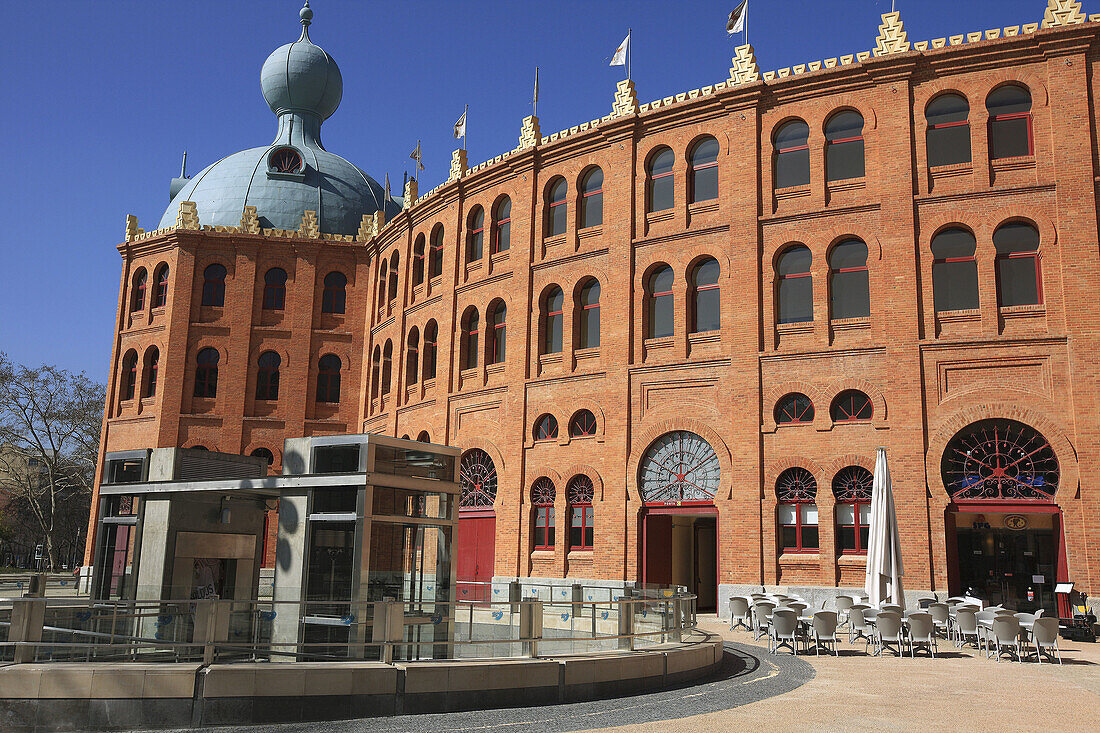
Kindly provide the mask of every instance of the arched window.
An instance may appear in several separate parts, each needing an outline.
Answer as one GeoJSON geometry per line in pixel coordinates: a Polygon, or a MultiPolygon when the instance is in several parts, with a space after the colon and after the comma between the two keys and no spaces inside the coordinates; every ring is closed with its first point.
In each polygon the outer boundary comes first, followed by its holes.
{"type": "Polygon", "coordinates": [[[558,436],[558,424],[556,418],[550,414],[544,414],[536,420],[534,431],[534,438],[536,441],[555,440],[558,436]]]}
{"type": "Polygon", "coordinates": [[[793,119],[778,127],[774,135],[775,162],[774,167],[774,187],[778,189],[806,185],[810,183],[810,161],[808,141],[809,133],[809,126],[802,119],[793,119]]]}
{"type": "Polygon", "coordinates": [[[986,104],[989,117],[989,135],[990,159],[996,159],[1034,155],[1031,112],[1032,101],[1029,89],[1017,84],[1009,84],[997,88],[987,97],[986,104]]]}
{"type": "Polygon", "coordinates": [[[550,237],[566,233],[567,208],[567,184],[564,178],[558,177],[553,180],[547,188],[546,209],[546,236],[550,237]]]}
{"type": "Polygon", "coordinates": [[[431,380],[435,378],[436,374],[436,356],[438,329],[436,322],[431,320],[425,325],[424,334],[422,376],[424,380],[431,380]]]}
{"type": "Polygon", "coordinates": [[[145,305],[147,281],[147,273],[145,269],[141,268],[136,273],[133,280],[131,303],[130,312],[139,312],[143,310],[145,305]]]}
{"type": "Polygon", "coordinates": [[[381,351],[380,346],[376,345],[373,351],[372,359],[371,384],[371,395],[372,399],[376,399],[379,395],[380,382],[381,376],[381,351]]]}
{"type": "Polygon", "coordinates": [[[712,137],[708,137],[696,142],[689,155],[691,165],[689,187],[689,202],[698,202],[716,199],[718,195],[718,164],[717,159],[719,151],[718,141],[712,137]]]}
{"type": "Polygon", "coordinates": [[[604,176],[601,168],[596,167],[588,170],[582,178],[580,183],[581,193],[578,227],[583,228],[602,225],[603,219],[603,182],[604,176]]]}
{"type": "Polygon", "coordinates": [[[444,253],[443,249],[444,241],[444,229],[442,224],[437,224],[433,230],[431,236],[429,267],[429,279],[437,277],[441,275],[443,270],[443,261],[444,253]]]}
{"type": "Polygon", "coordinates": [[[147,348],[144,358],[142,398],[150,398],[155,396],[157,387],[159,363],[159,349],[154,346],[147,348]]]}
{"type": "Polygon", "coordinates": [[[506,320],[507,310],[505,304],[501,301],[491,304],[487,316],[487,323],[489,330],[487,334],[487,364],[493,364],[502,363],[506,357],[506,320]]]}
{"type": "Polygon", "coordinates": [[[937,312],[978,309],[979,299],[975,236],[970,232],[960,228],[952,228],[940,232],[933,237],[931,247],[933,258],[932,273],[934,297],[934,307],[937,312]]]}
{"type": "Polygon", "coordinates": [[[384,257],[380,263],[379,269],[377,307],[381,311],[384,307],[387,301],[386,292],[388,277],[388,261],[384,257]]]}
{"type": "Polygon", "coordinates": [[[658,150],[650,157],[647,173],[648,182],[647,212],[657,212],[670,209],[674,206],[675,195],[674,190],[674,176],[673,169],[675,156],[672,150],[666,147],[658,150]]]}
{"type": "Polygon", "coordinates": [[[806,395],[799,393],[791,393],[778,400],[774,412],[774,419],[777,424],[808,423],[813,422],[815,413],[812,401],[806,395]]]}
{"type": "Polygon", "coordinates": [[[860,390],[846,390],[839,394],[834,400],[830,409],[831,419],[835,422],[854,422],[871,420],[873,413],[873,404],[870,398],[860,390]]]}
{"type": "Polygon", "coordinates": [[[280,268],[271,268],[265,273],[262,309],[267,310],[273,310],[280,311],[284,309],[285,301],[285,289],[287,278],[287,272],[280,268]]]}
{"type": "Polygon", "coordinates": [[[778,277],[777,298],[778,302],[777,313],[778,323],[808,322],[813,320],[813,289],[810,269],[812,258],[809,248],[803,245],[795,245],[784,251],[778,260],[776,268],[778,277]]]}
{"type": "Polygon", "coordinates": [[[218,364],[220,360],[220,354],[216,349],[208,347],[199,351],[196,358],[196,368],[193,394],[194,398],[202,398],[215,399],[217,394],[218,364]]]}
{"type": "Polygon", "coordinates": [[[568,507],[569,537],[569,550],[592,550],[594,546],[594,521],[593,511],[594,487],[592,481],[587,475],[579,474],[571,479],[567,485],[566,496],[568,507]]]}
{"type": "Polygon", "coordinates": [[[865,243],[857,239],[852,239],[835,245],[829,254],[830,276],[830,311],[832,319],[860,318],[869,317],[869,276],[867,264],[868,249],[865,243]]]}
{"type": "Polygon", "coordinates": [[[263,458],[269,467],[274,463],[274,455],[271,450],[261,447],[253,450],[250,454],[253,457],[263,458]]]}
{"type": "Polygon", "coordinates": [[[491,242],[491,252],[496,253],[506,251],[510,248],[511,206],[509,197],[505,197],[498,201],[494,208],[493,219],[493,228],[491,242]]]}
{"type": "Polygon", "coordinates": [[[204,269],[204,275],[201,305],[209,307],[222,307],[224,304],[226,269],[223,265],[216,263],[208,266],[204,269]]]}
{"type": "Polygon", "coordinates": [[[389,291],[388,289],[389,302],[391,307],[396,300],[398,292],[399,255],[397,251],[393,251],[390,259],[389,282],[389,291]]]}
{"type": "Polygon", "coordinates": [[[837,528],[837,546],[842,554],[867,554],[869,534],[870,505],[872,496],[873,476],[870,471],[859,466],[849,466],[840,470],[834,478],[832,488],[837,504],[836,508],[837,528]]]}
{"type": "Polygon", "coordinates": [[[460,509],[471,508],[492,508],[497,492],[497,475],[494,463],[489,455],[483,450],[474,448],[462,456],[460,463],[460,509]]]}
{"type": "Polygon", "coordinates": [[[672,291],[674,276],[672,269],[666,265],[660,265],[649,276],[647,286],[649,300],[647,338],[659,338],[674,335],[674,300],[672,291]]]}
{"type": "Polygon", "coordinates": [[[317,403],[339,403],[340,399],[341,373],[341,361],[339,357],[333,354],[326,354],[319,359],[318,366],[317,393],[316,399],[317,403]]]}
{"type": "Polygon", "coordinates": [[[120,399],[125,402],[134,398],[137,375],[137,366],[138,356],[136,351],[131,349],[127,352],[122,361],[120,392],[120,399]]]}
{"type": "Polygon", "coordinates": [[[575,319],[578,336],[577,341],[578,348],[582,349],[600,347],[600,283],[594,279],[590,279],[580,290],[577,306],[577,311],[575,319]]]}
{"type": "Polygon", "coordinates": [[[426,431],[421,431],[418,435],[416,441],[424,443],[430,443],[431,441],[429,433],[426,431]]]}
{"type": "Polygon", "coordinates": [[[697,264],[692,271],[693,324],[692,332],[705,332],[719,330],[721,323],[721,311],[719,282],[720,268],[718,261],[713,258],[708,258],[697,264]]]}
{"type": "Polygon", "coordinates": [[[419,330],[414,326],[410,331],[407,341],[406,352],[406,363],[405,367],[406,381],[409,385],[416,384],[418,380],[419,358],[419,330]]]}
{"type": "Polygon", "coordinates": [[[382,395],[386,395],[390,393],[392,384],[392,369],[393,347],[392,341],[387,339],[384,345],[383,349],[381,371],[381,391],[382,395]]]}
{"type": "Polygon", "coordinates": [[[543,299],[543,340],[541,353],[545,354],[560,353],[563,347],[562,340],[564,295],[561,289],[555,285],[550,287],[545,293],[543,299]]]}
{"type": "Polygon", "coordinates": [[[478,367],[479,330],[480,326],[479,315],[476,308],[471,307],[467,311],[463,321],[462,331],[463,345],[462,349],[464,360],[462,364],[462,369],[470,369],[478,367]]]}
{"type": "Polygon", "coordinates": [[[778,501],[777,511],[780,536],[780,548],[782,552],[817,552],[819,545],[818,510],[816,503],[816,481],[810,472],[800,467],[793,467],[782,472],[777,479],[775,488],[778,501]]]}
{"type": "Polygon", "coordinates": [[[534,509],[534,525],[533,542],[535,550],[553,550],[555,541],[555,522],[554,503],[556,496],[556,490],[552,481],[546,477],[539,477],[532,486],[532,502],[534,509]]]}
{"type": "Polygon", "coordinates": [[[265,351],[259,356],[257,364],[258,368],[256,386],[255,399],[262,401],[273,401],[278,399],[279,393],[279,369],[281,365],[281,357],[274,351],[265,351]]]}
{"type": "Polygon", "coordinates": [[[475,206],[470,213],[468,220],[467,247],[467,260],[472,262],[480,260],[483,254],[484,234],[484,222],[485,218],[484,209],[480,206],[475,206]]]}
{"type": "Polygon", "coordinates": [[[346,303],[346,292],[347,278],[342,272],[334,271],[327,274],[324,279],[324,285],[322,297],[322,313],[341,314],[345,313],[346,303]]]}
{"type": "Polygon", "coordinates": [[[155,283],[155,290],[153,304],[153,308],[161,308],[165,306],[167,302],[168,292],[169,268],[168,264],[163,264],[156,270],[155,283]]]}
{"type": "Polygon", "coordinates": [[[596,435],[597,426],[596,419],[592,412],[586,409],[582,409],[575,413],[571,419],[569,425],[569,433],[571,437],[589,437],[596,435]]]}
{"type": "Polygon", "coordinates": [[[973,423],[958,431],[944,449],[941,460],[941,475],[944,487],[954,501],[1053,501],[1060,479],[1059,459],[1049,441],[1032,427],[1014,420],[993,417],[973,423]]]}
{"type": "Polygon", "coordinates": [[[928,161],[930,167],[971,162],[972,156],[970,130],[968,119],[969,113],[969,104],[967,99],[959,94],[949,93],[939,95],[926,106],[927,133],[926,137],[928,161]]]}
{"type": "Polygon", "coordinates": [[[420,285],[424,280],[425,239],[423,234],[419,234],[416,238],[413,250],[413,279],[414,285],[420,285]]]}
{"type": "Polygon", "coordinates": [[[1037,305],[1043,302],[1038,230],[1031,224],[1024,222],[1012,222],[1001,225],[994,233],[993,238],[996,252],[998,305],[1002,307],[1022,305],[1037,305]]]}
{"type": "Polygon", "coordinates": [[[826,150],[826,181],[836,181],[864,177],[865,173],[865,157],[863,133],[864,121],[860,113],[850,110],[845,110],[836,113],[830,117],[825,126],[826,150]]]}

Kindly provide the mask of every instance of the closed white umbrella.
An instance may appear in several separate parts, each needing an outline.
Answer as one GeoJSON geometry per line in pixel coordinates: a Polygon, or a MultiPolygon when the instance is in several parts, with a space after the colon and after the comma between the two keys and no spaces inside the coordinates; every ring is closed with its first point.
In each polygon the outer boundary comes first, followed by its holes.
{"type": "Polygon", "coordinates": [[[902,584],[903,571],[899,530],[885,448],[879,447],[877,452],[870,512],[869,535],[865,589],[871,606],[877,606],[885,602],[899,604],[904,610],[904,596],[902,584]]]}

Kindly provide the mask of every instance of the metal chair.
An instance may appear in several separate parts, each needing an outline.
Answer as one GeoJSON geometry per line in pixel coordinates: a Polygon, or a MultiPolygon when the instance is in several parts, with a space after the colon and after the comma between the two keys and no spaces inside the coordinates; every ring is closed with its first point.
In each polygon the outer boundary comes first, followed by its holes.
{"type": "Polygon", "coordinates": [[[998,616],[994,618],[991,639],[991,646],[995,645],[994,652],[998,663],[1005,652],[1015,654],[1016,661],[1020,661],[1020,620],[1012,616],[998,616]]]}
{"type": "Polygon", "coordinates": [[[901,605],[897,604],[889,603],[885,603],[880,605],[879,610],[887,612],[893,612],[901,614],[903,610],[901,605]]]}
{"type": "Polygon", "coordinates": [[[918,605],[920,609],[927,609],[933,604],[938,602],[938,599],[934,597],[923,597],[918,599],[918,605]]]}
{"type": "Polygon", "coordinates": [[[1035,648],[1035,654],[1037,661],[1041,664],[1045,648],[1048,659],[1052,662],[1056,659],[1061,666],[1062,662],[1058,645],[1059,627],[1058,618],[1048,617],[1043,618],[1037,618],[1032,629],[1031,638],[1035,648]],[[1052,656],[1050,652],[1052,648],[1054,652],[1052,656]]]}
{"type": "Polygon", "coordinates": [[[809,608],[809,604],[803,601],[790,600],[792,601],[787,602],[786,606],[794,610],[800,614],[808,608],[809,608]]]}
{"type": "Polygon", "coordinates": [[[950,639],[950,610],[946,604],[937,602],[930,605],[927,609],[932,618],[935,631],[943,633],[944,638],[950,639]]]}
{"type": "Polygon", "coordinates": [[[774,605],[768,602],[760,602],[753,605],[752,609],[754,625],[753,636],[754,640],[758,640],[767,633],[770,625],[770,620],[775,607],[774,605]]]}
{"type": "Polygon", "coordinates": [[[781,647],[786,646],[790,648],[792,655],[796,655],[799,632],[799,623],[797,615],[793,610],[776,610],[772,615],[769,635],[770,641],[769,650],[774,654],[778,654],[781,647]]]}
{"type": "Polygon", "coordinates": [[[854,604],[854,600],[851,596],[843,595],[838,595],[835,600],[835,605],[839,621],[838,626],[843,626],[848,624],[848,613],[854,604]]]}
{"type": "Polygon", "coordinates": [[[973,638],[973,642],[978,649],[982,649],[982,642],[977,621],[976,613],[968,609],[964,609],[957,612],[955,619],[954,631],[955,635],[955,644],[959,647],[965,646],[969,638],[973,638]]]}
{"type": "Polygon", "coordinates": [[[849,612],[848,618],[849,634],[849,644],[854,643],[855,639],[860,638],[864,638],[868,647],[873,640],[871,628],[865,619],[864,612],[865,609],[854,606],[849,612]]]}
{"type": "Polygon", "coordinates": [[[976,619],[978,623],[977,629],[980,645],[985,648],[988,640],[985,637],[985,631],[990,627],[984,624],[990,624],[996,617],[996,610],[985,609],[976,613],[976,619]]]}
{"type": "Polygon", "coordinates": [[[903,630],[901,615],[890,611],[882,611],[877,615],[875,623],[876,636],[878,648],[875,655],[880,655],[892,645],[897,656],[903,656],[906,639],[903,630]]]}
{"type": "Polygon", "coordinates": [[[915,657],[916,647],[921,646],[927,649],[932,657],[936,658],[937,644],[935,636],[935,624],[932,615],[926,612],[917,612],[909,615],[908,619],[909,627],[909,638],[910,656],[915,657]]]}
{"type": "Polygon", "coordinates": [[[732,631],[739,626],[742,626],[751,632],[749,605],[745,598],[736,596],[729,599],[730,621],[730,630],[732,631]]]}
{"type": "Polygon", "coordinates": [[[815,654],[820,657],[820,649],[824,644],[828,652],[830,644],[834,656],[838,656],[836,631],[838,626],[837,619],[837,613],[832,611],[819,611],[814,614],[811,623],[814,642],[815,654]]]}

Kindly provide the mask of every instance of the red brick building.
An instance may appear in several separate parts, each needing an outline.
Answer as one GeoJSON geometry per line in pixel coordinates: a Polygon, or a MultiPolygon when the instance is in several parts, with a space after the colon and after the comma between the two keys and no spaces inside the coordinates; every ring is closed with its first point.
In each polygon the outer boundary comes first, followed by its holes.
{"type": "Polygon", "coordinates": [[[876,446],[887,447],[902,530],[906,588],[957,592],[965,588],[1018,605],[1051,606],[1055,580],[1100,593],[1100,420],[1096,412],[1100,319],[1095,98],[1100,21],[1081,16],[1078,3],[1052,0],[1042,23],[910,44],[897,14],[885,15],[875,50],[761,74],[750,46],[739,48],[727,81],[640,106],[632,82],[620,83],[609,116],[545,137],[528,117],[517,148],[470,170],[458,150],[447,182],[421,197],[411,182],[403,199],[366,208],[357,231],[329,227],[308,207],[296,212],[300,226],[267,227],[263,204],[238,206],[239,223],[206,223],[203,200],[178,193],[159,231],[144,232],[128,222],[103,450],[172,445],[242,453],[269,451],[277,471],[284,437],[374,431],[460,446],[465,452],[459,576],[469,584],[516,577],[685,583],[708,604],[738,585],[863,586],[866,494],[876,446]]]}

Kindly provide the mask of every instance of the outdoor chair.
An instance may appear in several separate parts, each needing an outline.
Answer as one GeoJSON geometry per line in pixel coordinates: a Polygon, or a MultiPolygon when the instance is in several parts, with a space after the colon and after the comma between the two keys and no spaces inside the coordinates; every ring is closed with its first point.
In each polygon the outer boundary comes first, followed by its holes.
{"type": "Polygon", "coordinates": [[[754,640],[758,640],[764,635],[769,633],[770,620],[775,607],[774,605],[768,602],[762,602],[754,604],[752,608],[754,624],[754,640]]]}
{"type": "Polygon", "coordinates": [[[937,644],[935,636],[935,624],[932,615],[926,612],[915,612],[908,617],[909,627],[909,638],[910,656],[915,657],[916,646],[922,646],[928,650],[933,659],[937,650],[937,644]]]}
{"type": "Polygon", "coordinates": [[[870,626],[867,622],[864,615],[864,609],[855,605],[849,612],[848,618],[849,634],[849,644],[854,643],[855,639],[864,638],[868,647],[873,640],[870,626]]]}
{"type": "Polygon", "coordinates": [[[1055,617],[1037,618],[1032,630],[1031,639],[1035,649],[1035,655],[1038,662],[1042,664],[1042,656],[1045,652],[1052,663],[1056,659],[1061,666],[1062,662],[1058,645],[1059,621],[1055,617]],[[1049,652],[1053,648],[1053,655],[1049,652]]]}
{"type": "Polygon", "coordinates": [[[1040,608],[1034,614],[1036,618],[1040,618],[1044,616],[1045,610],[1045,609],[1040,608]]]}
{"type": "Polygon", "coordinates": [[[1017,613],[1009,609],[1005,609],[996,609],[995,612],[996,616],[1013,616],[1017,613]]]}
{"type": "Polygon", "coordinates": [[[950,638],[950,610],[946,604],[937,602],[930,605],[927,609],[932,618],[935,631],[942,633],[945,638],[950,638]]]}
{"type": "Polygon", "coordinates": [[[796,613],[791,610],[776,610],[772,615],[770,627],[770,651],[774,654],[778,654],[781,647],[786,646],[790,648],[792,655],[796,655],[800,624],[796,613]]]}
{"type": "Polygon", "coordinates": [[[786,606],[794,610],[800,614],[808,608],[809,608],[809,604],[803,601],[796,601],[792,600],[787,603],[786,606]]]}
{"type": "Polygon", "coordinates": [[[842,595],[838,595],[835,600],[835,605],[838,616],[838,627],[847,625],[848,621],[848,613],[854,604],[854,601],[851,596],[842,595]]]}
{"type": "Polygon", "coordinates": [[[991,624],[996,616],[996,611],[988,609],[976,612],[976,619],[978,623],[978,629],[979,641],[984,649],[988,640],[986,637],[986,632],[989,631],[989,626],[984,624],[991,624]]]}
{"type": "Polygon", "coordinates": [[[888,611],[882,611],[877,615],[875,623],[877,646],[876,655],[881,655],[886,649],[890,649],[892,644],[897,656],[903,656],[906,638],[903,631],[902,620],[900,614],[888,611]]]}
{"type": "Polygon", "coordinates": [[[893,612],[901,614],[903,609],[899,604],[885,603],[880,605],[879,610],[887,612],[893,612]]]}
{"type": "Polygon", "coordinates": [[[973,639],[976,648],[982,649],[982,642],[977,621],[976,613],[971,610],[965,609],[957,612],[955,619],[955,642],[956,646],[961,647],[968,643],[968,639],[973,639]]]}
{"type": "Polygon", "coordinates": [[[990,641],[991,650],[995,655],[998,662],[1005,653],[1015,654],[1016,661],[1020,661],[1020,621],[1013,616],[998,616],[994,618],[990,641]]]}
{"type": "Polygon", "coordinates": [[[918,607],[922,609],[927,609],[933,604],[939,601],[934,597],[925,597],[918,599],[918,607]]]}
{"type": "Polygon", "coordinates": [[[743,597],[732,597],[729,599],[730,621],[730,630],[732,631],[740,625],[752,632],[750,621],[750,611],[748,602],[743,597]]]}
{"type": "Polygon", "coordinates": [[[838,656],[836,631],[838,625],[836,612],[828,611],[819,611],[814,614],[812,620],[812,631],[814,639],[815,655],[820,656],[820,648],[825,644],[827,652],[830,645],[834,656],[838,656]]]}

